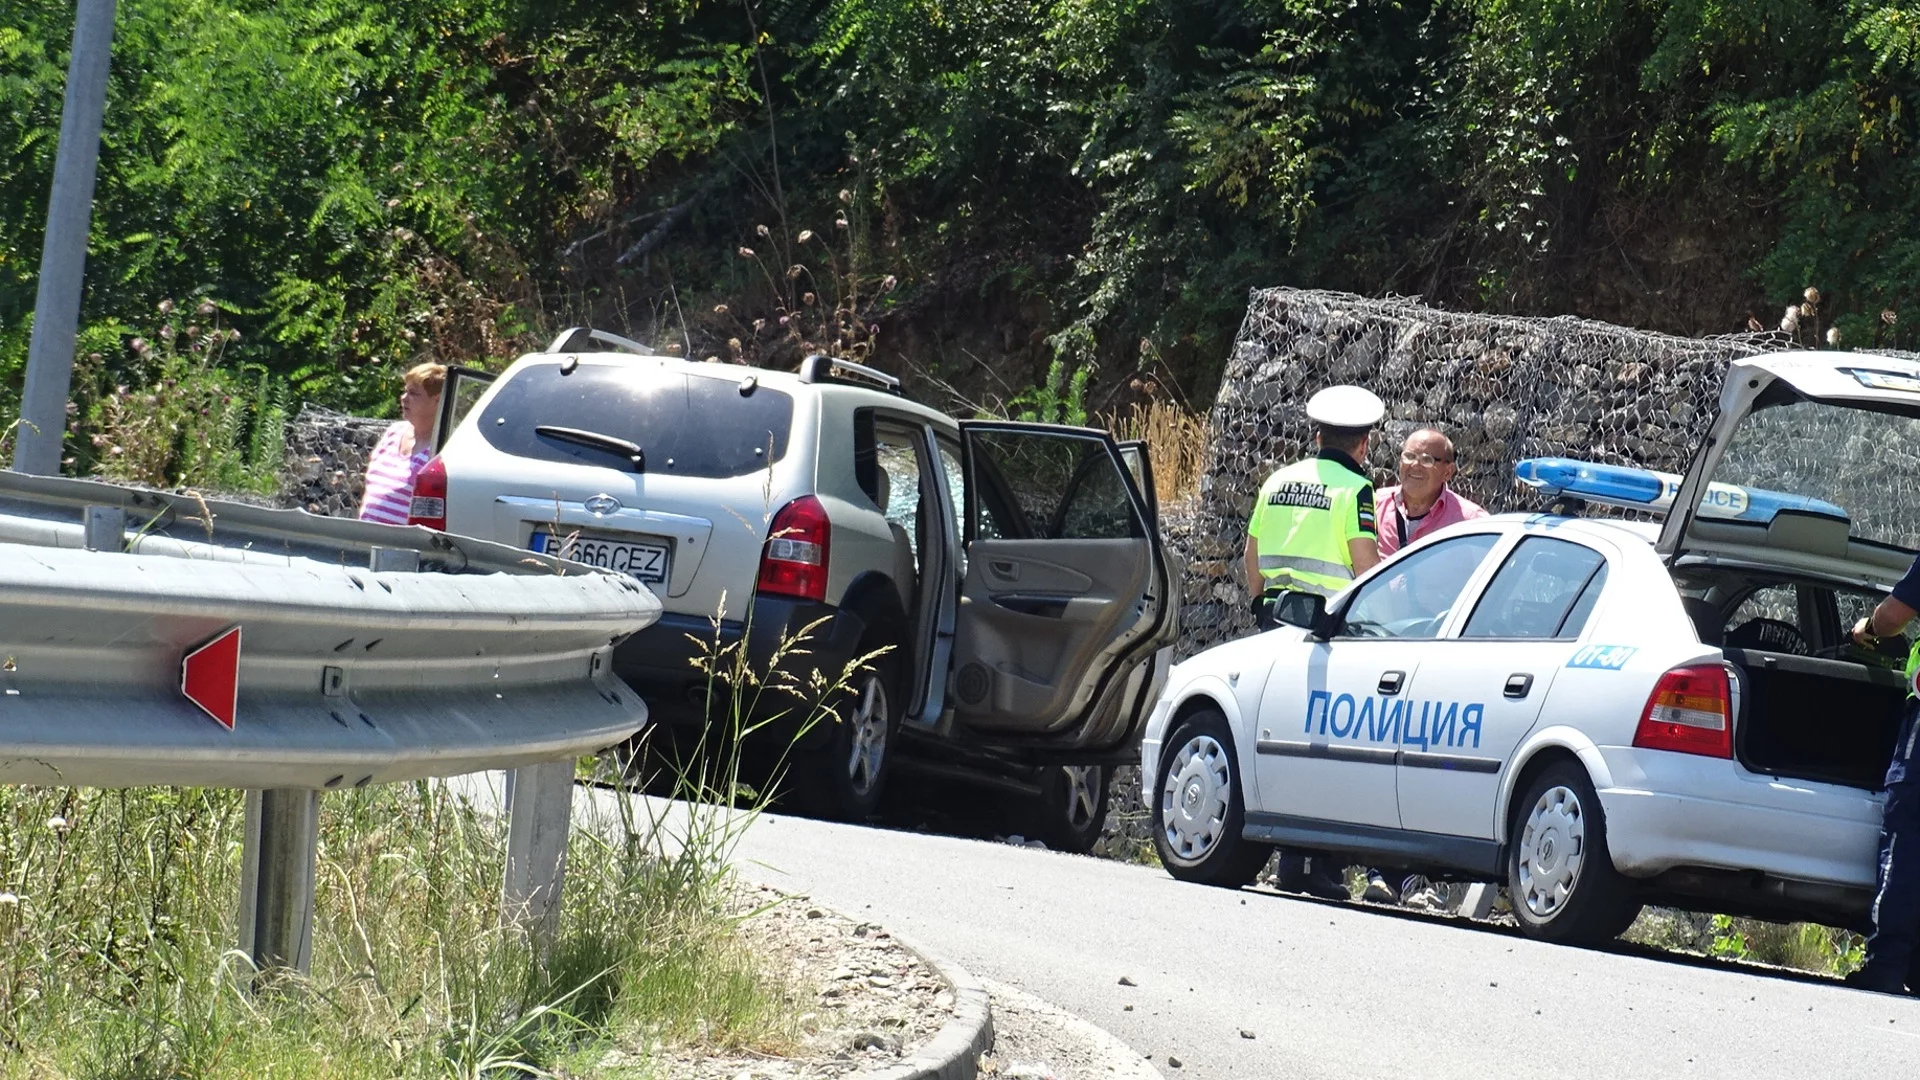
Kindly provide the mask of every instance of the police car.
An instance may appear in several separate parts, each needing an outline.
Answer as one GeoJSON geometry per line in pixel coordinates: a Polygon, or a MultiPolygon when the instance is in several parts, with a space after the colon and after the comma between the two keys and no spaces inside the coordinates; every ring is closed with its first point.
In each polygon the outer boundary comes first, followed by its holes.
{"type": "Polygon", "coordinates": [[[1874,881],[1882,786],[1907,691],[1902,640],[1864,651],[1847,634],[1910,566],[1920,539],[1920,363],[1866,354],[1782,353],[1732,363],[1711,433],[1684,477],[1554,458],[1521,462],[1518,477],[1564,509],[1576,501],[1663,513],[1661,521],[1583,518],[1563,513],[1501,515],[1458,524],[1421,541],[1331,598],[1285,593],[1276,629],[1211,649],[1175,667],[1149,721],[1141,758],[1158,854],[1175,878],[1234,888],[1251,882],[1276,846],[1387,868],[1508,885],[1522,930],[1540,939],[1593,943],[1618,935],[1646,903],[1864,927],[1874,881]]]}

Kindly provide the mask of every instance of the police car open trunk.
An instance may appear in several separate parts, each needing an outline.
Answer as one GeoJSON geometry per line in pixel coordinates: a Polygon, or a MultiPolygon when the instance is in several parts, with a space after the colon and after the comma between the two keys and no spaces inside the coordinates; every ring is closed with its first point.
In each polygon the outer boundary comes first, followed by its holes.
{"type": "Polygon", "coordinates": [[[1779,777],[1835,783],[1872,790],[1880,788],[1892,754],[1907,684],[1899,673],[1838,660],[1729,648],[1725,654],[1740,672],[1740,714],[1735,721],[1734,751],[1739,761],[1751,771],[1779,777]]]}
{"type": "Polygon", "coordinates": [[[1703,639],[1719,645],[1741,674],[1735,753],[1754,772],[1870,788],[1881,786],[1907,685],[1892,658],[1870,655],[1852,645],[1846,631],[1908,570],[1920,545],[1920,363],[1866,353],[1773,353],[1730,364],[1715,423],[1676,491],[1657,544],[1683,590],[1720,578],[1794,583],[1800,598],[1779,612],[1718,610],[1738,625],[1697,623],[1703,639]],[[1807,599],[1824,594],[1824,607],[1807,599]]]}

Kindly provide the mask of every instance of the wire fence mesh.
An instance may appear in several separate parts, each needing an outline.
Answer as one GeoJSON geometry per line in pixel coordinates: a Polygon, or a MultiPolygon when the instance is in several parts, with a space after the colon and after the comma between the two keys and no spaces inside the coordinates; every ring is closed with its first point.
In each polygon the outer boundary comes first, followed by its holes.
{"type": "Polygon", "coordinates": [[[1558,455],[1681,473],[1712,420],[1726,367],[1736,358],[1797,347],[1792,335],[1779,331],[1688,339],[1568,317],[1541,319],[1447,312],[1404,298],[1373,299],[1332,292],[1279,288],[1254,291],[1211,412],[1212,446],[1191,520],[1174,523],[1188,558],[1179,655],[1185,656],[1252,629],[1247,593],[1238,568],[1253,496],[1268,473],[1311,452],[1312,432],[1304,412],[1305,399],[1324,386],[1350,382],[1374,390],[1388,407],[1365,464],[1379,487],[1393,485],[1395,460],[1405,437],[1418,427],[1437,426],[1456,443],[1455,490],[1495,512],[1533,507],[1512,468],[1524,458],[1558,455]]]}

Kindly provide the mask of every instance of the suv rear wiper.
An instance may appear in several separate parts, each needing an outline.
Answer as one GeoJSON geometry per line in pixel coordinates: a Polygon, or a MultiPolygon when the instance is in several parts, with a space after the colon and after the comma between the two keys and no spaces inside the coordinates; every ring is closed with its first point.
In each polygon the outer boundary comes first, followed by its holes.
{"type": "Polygon", "coordinates": [[[560,426],[540,425],[534,428],[535,434],[598,449],[613,452],[625,457],[636,472],[644,471],[645,465],[644,449],[636,443],[616,437],[593,431],[560,426]]]}

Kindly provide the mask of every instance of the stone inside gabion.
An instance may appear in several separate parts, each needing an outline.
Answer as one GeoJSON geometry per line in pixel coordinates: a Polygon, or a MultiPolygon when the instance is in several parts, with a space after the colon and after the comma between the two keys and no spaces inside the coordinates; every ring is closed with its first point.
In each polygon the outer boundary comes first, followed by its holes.
{"type": "Polygon", "coordinates": [[[356,516],[364,490],[366,465],[374,445],[392,421],[358,418],[309,404],[286,426],[285,471],[280,499],[281,506],[302,509],[325,516],[351,517],[356,516]]]}

